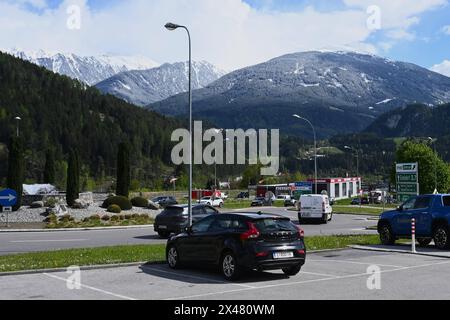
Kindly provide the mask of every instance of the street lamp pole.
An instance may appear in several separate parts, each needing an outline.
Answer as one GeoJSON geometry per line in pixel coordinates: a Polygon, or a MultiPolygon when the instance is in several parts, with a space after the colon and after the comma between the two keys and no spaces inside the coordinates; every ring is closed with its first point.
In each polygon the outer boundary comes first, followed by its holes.
{"type": "Polygon", "coordinates": [[[171,31],[181,28],[186,30],[188,36],[189,46],[189,78],[188,76],[189,82],[189,130],[190,134],[189,145],[189,195],[188,199],[189,199],[188,205],[189,223],[189,227],[191,227],[193,222],[192,209],[192,192],[193,186],[192,188],[193,182],[193,157],[192,152],[193,146],[192,138],[193,140],[193,126],[192,122],[193,118],[192,111],[192,49],[191,38],[189,30],[186,26],[179,25],[172,23],[166,23],[165,28],[171,31]]]}
{"type": "Polygon", "coordinates": [[[430,142],[433,144],[434,156],[434,166],[435,190],[436,194],[438,192],[437,175],[437,162],[436,164],[437,158],[437,154],[435,142],[433,138],[431,137],[429,137],[430,142]]]}
{"type": "Polygon", "coordinates": [[[317,138],[316,131],[312,123],[307,119],[296,114],[294,114],[293,117],[307,122],[311,127],[314,135],[314,151],[315,175],[315,194],[318,194],[318,173],[317,154],[317,138]]]}
{"type": "Polygon", "coordinates": [[[19,117],[17,117],[15,118],[16,122],[16,136],[18,137],[20,136],[19,127],[20,121],[23,120],[19,117]]]}

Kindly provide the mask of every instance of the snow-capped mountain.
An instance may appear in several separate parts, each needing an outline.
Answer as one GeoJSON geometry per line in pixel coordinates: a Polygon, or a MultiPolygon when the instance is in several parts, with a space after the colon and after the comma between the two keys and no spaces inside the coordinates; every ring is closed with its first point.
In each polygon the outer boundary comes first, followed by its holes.
{"type": "Polygon", "coordinates": [[[131,70],[141,70],[153,68],[159,65],[159,64],[147,58],[140,56],[111,56],[107,55],[95,56],[82,56],[70,53],[65,53],[49,52],[42,50],[30,52],[16,49],[3,51],[14,56],[34,63],[56,73],[68,76],[86,83],[89,85],[93,85],[119,73],[131,70]]]}
{"type": "MultiPolygon", "coordinates": [[[[147,70],[143,70],[122,72],[97,84],[96,87],[104,93],[114,95],[130,103],[141,106],[145,106],[151,103],[163,100],[171,96],[188,91],[188,62],[180,62],[172,64],[167,63],[159,67],[147,70]]],[[[227,73],[207,62],[201,61],[199,62],[193,62],[193,81],[192,85],[194,89],[200,89],[210,84],[227,73]]]]}
{"type": "MultiPolygon", "coordinates": [[[[281,128],[292,133],[307,132],[307,127],[290,116],[294,113],[301,113],[314,121],[321,130],[320,135],[325,136],[340,133],[362,130],[380,115],[397,107],[416,102],[433,105],[450,101],[450,78],[410,63],[392,61],[372,55],[352,52],[301,52],[282,56],[261,64],[238,70],[230,73],[203,89],[194,91],[194,98],[196,117],[211,121],[220,127],[233,128],[281,128]]],[[[148,106],[153,110],[168,115],[184,115],[186,96],[181,94],[148,106]]]]}

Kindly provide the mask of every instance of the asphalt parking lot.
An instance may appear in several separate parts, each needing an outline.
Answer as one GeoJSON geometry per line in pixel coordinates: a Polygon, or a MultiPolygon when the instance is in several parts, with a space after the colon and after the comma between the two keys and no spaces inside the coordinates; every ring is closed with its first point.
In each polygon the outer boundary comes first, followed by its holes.
{"type": "MultiPolygon", "coordinates": [[[[71,300],[76,299],[165,300],[320,300],[341,299],[345,300],[390,299],[396,300],[405,299],[421,300],[426,299],[450,299],[450,277],[449,273],[450,259],[397,253],[376,252],[348,249],[349,250],[315,253],[308,256],[306,265],[300,274],[289,279],[279,272],[261,273],[253,272],[237,283],[224,282],[220,275],[209,269],[199,270],[188,269],[177,271],[170,270],[166,265],[150,265],[102,270],[81,271],[81,282],[82,286],[80,290],[68,290],[66,280],[70,275],[64,272],[6,276],[0,276],[0,299],[56,299],[71,300]],[[378,268],[381,288],[370,290],[367,284],[370,276],[368,269],[378,268]]],[[[378,282],[369,281],[373,284],[378,282]]]]}

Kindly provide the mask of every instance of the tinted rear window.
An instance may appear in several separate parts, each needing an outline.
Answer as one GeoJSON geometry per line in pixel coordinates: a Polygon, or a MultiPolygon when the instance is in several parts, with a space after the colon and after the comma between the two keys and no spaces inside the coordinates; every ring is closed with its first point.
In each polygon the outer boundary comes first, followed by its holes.
{"type": "Polygon", "coordinates": [[[296,231],[296,227],[295,226],[290,220],[282,219],[264,219],[262,220],[258,220],[254,223],[259,231],[264,233],[267,232],[288,231],[296,231]]]}
{"type": "Polygon", "coordinates": [[[443,203],[445,207],[450,207],[450,196],[444,196],[443,199],[443,203]]]}
{"type": "Polygon", "coordinates": [[[181,215],[183,212],[184,211],[183,208],[175,207],[167,207],[162,213],[163,215],[172,216],[181,215]]]}

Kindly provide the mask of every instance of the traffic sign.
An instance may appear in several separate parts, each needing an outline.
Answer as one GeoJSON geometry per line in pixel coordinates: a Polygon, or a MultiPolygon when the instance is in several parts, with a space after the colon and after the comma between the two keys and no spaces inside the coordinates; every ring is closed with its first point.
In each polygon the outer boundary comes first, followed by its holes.
{"type": "Polygon", "coordinates": [[[404,173],[400,173],[398,174],[397,175],[397,182],[400,183],[417,183],[418,178],[417,175],[418,174],[404,173]]]}
{"type": "Polygon", "coordinates": [[[419,186],[416,182],[416,184],[398,184],[397,188],[397,192],[403,194],[408,194],[417,195],[419,192],[419,186]]]}
{"type": "Polygon", "coordinates": [[[11,189],[7,189],[0,192],[0,206],[5,207],[13,207],[17,202],[17,192],[11,189]]]}
{"type": "Polygon", "coordinates": [[[396,172],[399,173],[418,173],[418,163],[402,163],[396,165],[396,172]]]}

